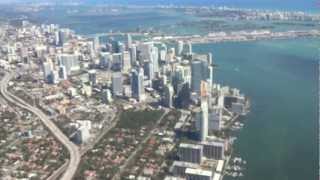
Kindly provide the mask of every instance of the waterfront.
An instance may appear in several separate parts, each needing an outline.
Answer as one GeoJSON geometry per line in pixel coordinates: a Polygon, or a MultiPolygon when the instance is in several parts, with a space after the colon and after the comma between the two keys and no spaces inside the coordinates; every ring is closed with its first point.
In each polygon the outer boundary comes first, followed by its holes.
{"type": "MultiPolygon", "coordinates": [[[[316,131],[317,123],[316,118],[317,64],[316,57],[320,46],[319,39],[296,39],[292,40],[275,40],[251,42],[225,43],[194,45],[194,52],[212,52],[215,60],[219,67],[215,73],[216,79],[219,83],[238,88],[251,99],[251,112],[248,116],[244,129],[240,132],[238,140],[235,145],[235,154],[245,159],[248,163],[242,179],[249,180],[286,180],[316,179],[317,161],[316,131]]],[[[140,25],[142,20],[146,26],[154,26],[148,22],[163,22],[163,19],[169,19],[163,26],[173,24],[178,19],[172,19],[167,16],[163,16],[158,20],[157,15],[144,19],[142,15],[119,21],[114,20],[106,21],[104,17],[98,18],[96,22],[88,18],[83,22],[70,22],[59,19],[53,22],[49,21],[45,23],[57,23],[73,29],[82,34],[91,34],[112,29],[126,30],[135,28],[140,25]],[[128,23],[132,18],[137,20],[128,23]],[[92,26],[87,25],[92,22],[92,26]]]]}
{"type": "MultiPolygon", "coordinates": [[[[320,44],[318,39],[297,39],[293,40],[281,40],[267,41],[197,45],[194,48],[195,51],[204,52],[211,51],[219,67],[217,70],[215,79],[220,83],[229,85],[240,89],[251,99],[251,113],[246,117],[247,121],[235,144],[235,154],[245,159],[248,163],[242,179],[249,180],[287,180],[316,179],[317,175],[317,119],[316,111],[317,107],[317,63],[316,58],[320,44]]],[[[224,178],[228,180],[233,178],[224,178]]]]}

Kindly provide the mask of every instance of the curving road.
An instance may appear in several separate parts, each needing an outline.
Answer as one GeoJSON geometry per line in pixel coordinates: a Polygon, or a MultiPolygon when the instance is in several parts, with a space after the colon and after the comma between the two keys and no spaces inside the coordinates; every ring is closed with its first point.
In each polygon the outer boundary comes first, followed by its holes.
{"type": "Polygon", "coordinates": [[[4,98],[8,101],[13,104],[29,111],[33,113],[38,116],[43,123],[60,142],[66,147],[69,152],[70,156],[70,160],[68,166],[66,170],[61,178],[63,180],[71,180],[76,172],[79,164],[80,163],[81,155],[78,147],[69,140],[56,125],[52,122],[48,116],[44,114],[41,110],[28,104],[19,98],[7,91],[7,87],[10,80],[10,79],[14,77],[14,73],[12,72],[8,73],[6,72],[2,80],[1,81],[0,87],[0,91],[4,98]]]}

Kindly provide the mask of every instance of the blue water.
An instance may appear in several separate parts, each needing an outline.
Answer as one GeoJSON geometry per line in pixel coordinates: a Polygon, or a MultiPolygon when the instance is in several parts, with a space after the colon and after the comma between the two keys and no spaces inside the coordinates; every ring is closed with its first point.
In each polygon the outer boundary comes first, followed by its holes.
{"type": "MultiPolygon", "coordinates": [[[[206,5],[227,6],[241,8],[267,9],[280,10],[296,11],[315,12],[319,12],[318,0],[152,0],[154,1],[146,0],[109,0],[108,3],[121,4],[130,4],[149,5],[164,4],[187,5],[202,5],[200,6],[206,5]]],[[[87,2],[93,3],[106,2],[106,1],[97,0],[93,1],[91,0],[87,2]]]]}
{"type": "MultiPolygon", "coordinates": [[[[216,71],[215,81],[223,84],[238,88],[250,98],[252,103],[251,113],[246,118],[245,128],[239,134],[239,138],[235,145],[235,155],[244,158],[248,163],[244,172],[244,177],[238,179],[249,180],[313,180],[317,179],[317,160],[318,158],[317,137],[317,61],[318,49],[320,45],[319,39],[304,39],[300,40],[285,40],[269,41],[234,43],[226,43],[202,45],[195,45],[194,50],[200,52],[212,52],[216,63],[219,67],[216,71]]],[[[230,177],[225,180],[232,180],[230,177]]]]}

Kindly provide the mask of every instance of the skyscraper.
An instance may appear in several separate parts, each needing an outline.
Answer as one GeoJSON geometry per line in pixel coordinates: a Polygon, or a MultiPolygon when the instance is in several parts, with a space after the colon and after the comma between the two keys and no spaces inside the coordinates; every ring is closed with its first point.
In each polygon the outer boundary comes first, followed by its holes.
{"type": "Polygon", "coordinates": [[[123,88],[123,81],[121,72],[116,72],[118,73],[113,73],[112,78],[112,92],[114,96],[121,96],[123,91],[122,86],[123,88]]]}
{"type": "Polygon", "coordinates": [[[76,54],[59,54],[57,57],[58,61],[60,66],[65,66],[67,74],[69,75],[71,72],[71,71],[75,70],[79,70],[80,69],[79,60],[79,56],[76,54]]]}
{"type": "Polygon", "coordinates": [[[214,69],[213,66],[209,65],[209,64],[206,58],[202,59],[196,59],[192,61],[191,66],[191,86],[192,92],[196,92],[198,95],[200,92],[200,85],[201,81],[206,81],[210,82],[209,87],[212,86],[213,80],[213,73],[214,69]]]}
{"type": "Polygon", "coordinates": [[[154,46],[153,46],[151,50],[151,54],[150,59],[153,65],[153,69],[154,73],[158,73],[159,71],[159,55],[158,48],[154,46]]]}
{"type": "Polygon", "coordinates": [[[189,54],[189,55],[193,54],[192,49],[192,43],[189,41],[187,44],[187,54],[189,54]]]}
{"type": "Polygon", "coordinates": [[[100,55],[100,64],[99,62],[100,68],[107,69],[111,68],[112,60],[112,55],[108,52],[101,52],[100,55]]]}
{"type": "Polygon", "coordinates": [[[131,61],[131,65],[133,66],[137,64],[136,60],[137,62],[137,49],[136,45],[131,45],[131,47],[129,49],[130,57],[131,61]]]}
{"type": "Polygon", "coordinates": [[[144,71],[145,75],[149,78],[148,79],[152,81],[154,78],[154,64],[150,61],[149,60],[145,62],[144,65],[144,71]]]}
{"type": "Polygon", "coordinates": [[[132,44],[132,38],[130,34],[127,34],[127,45],[128,49],[131,48],[132,44]]]}
{"type": "Polygon", "coordinates": [[[140,69],[133,69],[131,73],[131,81],[132,97],[135,98],[139,101],[143,101],[145,99],[144,84],[144,72],[142,68],[138,68],[140,69]]]}
{"type": "Polygon", "coordinates": [[[201,141],[205,141],[206,140],[208,136],[209,122],[209,113],[208,111],[209,109],[208,105],[208,101],[206,97],[201,97],[201,115],[200,119],[201,117],[200,132],[200,139],[201,141]]]}
{"type": "Polygon", "coordinates": [[[124,51],[123,53],[122,51],[122,70],[124,73],[128,73],[131,68],[131,60],[130,55],[128,51],[124,51]]]}
{"type": "Polygon", "coordinates": [[[202,62],[199,60],[194,60],[193,62],[192,60],[191,67],[191,88],[192,92],[200,93],[200,84],[203,79],[203,70],[202,72],[203,67],[202,62]]]}
{"type": "Polygon", "coordinates": [[[171,108],[173,107],[173,100],[174,90],[171,84],[167,84],[165,87],[164,92],[164,106],[171,108]]]}
{"type": "Polygon", "coordinates": [[[177,50],[176,54],[179,56],[182,54],[184,45],[183,41],[178,41],[176,50],[177,50]]]}

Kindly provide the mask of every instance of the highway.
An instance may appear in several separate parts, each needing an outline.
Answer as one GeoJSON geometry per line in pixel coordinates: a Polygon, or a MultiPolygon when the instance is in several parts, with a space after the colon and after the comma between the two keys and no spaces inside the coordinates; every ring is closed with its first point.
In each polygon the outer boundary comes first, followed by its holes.
{"type": "Polygon", "coordinates": [[[19,107],[27,110],[33,113],[37,116],[39,117],[42,122],[49,130],[67,149],[69,153],[70,157],[69,163],[67,168],[61,178],[63,180],[71,180],[76,172],[81,159],[81,155],[78,147],[69,140],[56,125],[52,122],[48,116],[44,114],[41,110],[28,104],[21,99],[19,98],[7,91],[8,84],[11,78],[13,78],[15,74],[14,72],[5,72],[5,74],[2,80],[1,81],[0,87],[0,91],[3,97],[9,102],[19,107]]]}

